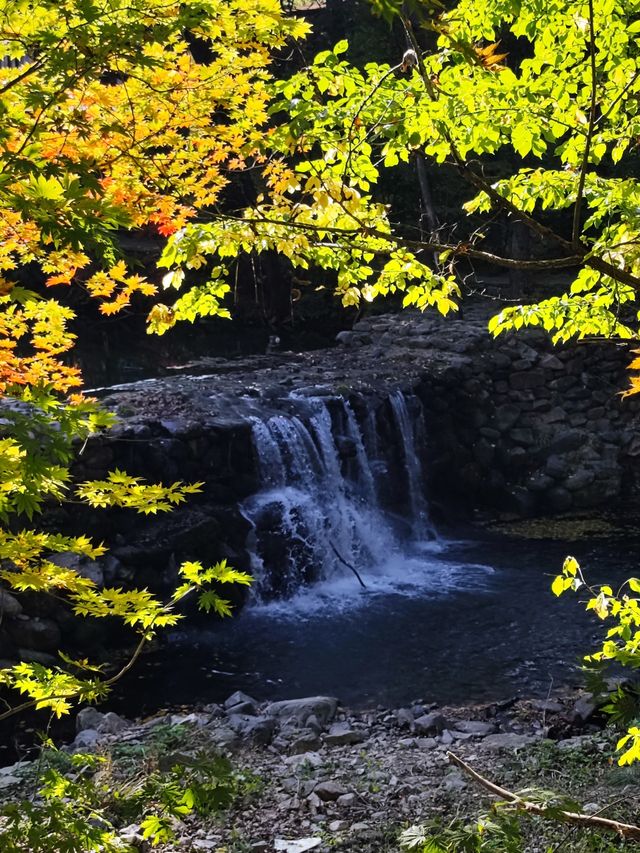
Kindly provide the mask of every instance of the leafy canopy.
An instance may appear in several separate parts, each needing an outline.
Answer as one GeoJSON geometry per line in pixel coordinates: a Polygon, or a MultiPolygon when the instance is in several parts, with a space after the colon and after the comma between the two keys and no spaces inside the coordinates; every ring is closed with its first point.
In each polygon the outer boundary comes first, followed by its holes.
{"type": "MultiPolygon", "coordinates": [[[[460,0],[450,12],[414,2],[437,41],[433,51],[420,51],[409,19],[403,19],[410,47],[416,49],[417,63],[399,61],[394,67],[372,62],[359,69],[348,61],[346,40],[319,54],[308,68],[272,86],[275,99],[270,108],[275,126],[265,142],[270,157],[262,168],[258,203],[231,216],[221,210],[172,234],[161,263],[169,268],[168,282],[182,282],[185,270],[201,267],[212,257],[215,288],[226,280],[225,264],[243,252],[277,251],[302,270],[312,265],[328,271],[344,304],[354,305],[397,290],[404,292],[404,304],[453,311],[460,293],[454,264],[461,258],[486,261],[505,268],[575,271],[569,291],[538,303],[505,308],[492,322],[493,333],[528,325],[544,327],[557,341],[588,335],[635,337],[638,317],[635,303],[640,281],[640,190],[630,161],[639,138],[639,61],[640,3],[636,0],[460,0]],[[452,165],[471,188],[465,210],[490,218],[502,210],[544,239],[550,257],[535,261],[501,256],[483,246],[484,227],[460,243],[446,227],[426,235],[408,223],[397,222],[378,185],[384,172],[400,168],[416,156],[452,165]],[[483,161],[510,150],[521,163],[512,175],[493,184],[484,177],[483,161]],[[547,211],[567,210],[565,225],[552,229],[547,211]],[[525,58],[515,62],[503,44],[516,42],[525,58]]],[[[384,14],[392,15],[401,4],[377,2],[384,14]]],[[[169,326],[173,317],[158,318],[169,326]]]]}
{"type": "MultiPolygon", "coordinates": [[[[70,469],[77,447],[95,432],[110,425],[114,419],[78,391],[83,377],[68,361],[75,342],[72,310],[22,284],[40,272],[47,286],[76,284],[99,301],[103,314],[117,313],[137,294],[152,296],[157,286],[130,269],[118,243],[122,230],[142,230],[163,240],[219,199],[234,173],[265,157],[262,151],[268,114],[271,55],[293,37],[305,35],[307,24],[284,16],[277,0],[53,0],[35,4],[21,0],[0,0],[0,42],[5,60],[0,68],[0,386],[2,395],[0,437],[0,580],[17,593],[32,591],[64,597],[76,615],[119,619],[137,632],[140,641],[132,661],[108,678],[86,661],[63,656],[59,667],[23,663],[0,671],[0,686],[20,692],[24,701],[0,713],[0,719],[26,707],[47,708],[60,716],[77,701],[95,701],[131,666],[145,642],[160,629],[177,623],[177,602],[194,593],[202,607],[227,616],[230,603],[219,594],[220,585],[251,581],[222,562],[209,568],[193,561],[180,567],[181,585],[165,601],[145,590],[103,589],[55,559],[64,552],[96,560],[106,549],[87,538],[20,528],[48,503],[72,498],[96,507],[127,507],[145,515],[169,510],[199,490],[199,484],[150,484],[116,470],[103,481],[73,484],[70,469]]],[[[205,287],[202,299],[186,298],[183,315],[191,319],[202,313],[227,313],[221,303],[227,284],[205,287]]]]}

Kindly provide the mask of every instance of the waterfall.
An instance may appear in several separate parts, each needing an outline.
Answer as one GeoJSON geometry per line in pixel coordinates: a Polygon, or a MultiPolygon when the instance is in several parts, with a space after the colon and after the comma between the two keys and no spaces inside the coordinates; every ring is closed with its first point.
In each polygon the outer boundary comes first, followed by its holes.
{"type": "Polygon", "coordinates": [[[251,419],[253,443],[261,485],[260,490],[243,503],[242,510],[252,527],[249,544],[255,581],[254,592],[258,599],[286,598],[313,582],[349,574],[349,565],[364,575],[396,549],[402,532],[391,514],[381,505],[378,484],[383,477],[403,480],[409,495],[401,508],[410,515],[409,526],[417,537],[430,530],[421,464],[416,442],[422,436],[418,425],[414,426],[406,399],[399,391],[389,396],[393,440],[399,449],[402,470],[397,472],[382,458],[376,431],[376,413],[367,409],[361,426],[349,402],[340,397],[287,398],[287,411],[251,419]]]}
{"type": "Polygon", "coordinates": [[[409,507],[411,511],[410,516],[412,520],[413,533],[418,538],[434,538],[434,530],[429,518],[428,507],[424,489],[422,468],[417,451],[417,440],[419,432],[424,429],[421,407],[417,418],[411,419],[404,395],[399,391],[393,391],[389,397],[395,423],[399,434],[403,457],[409,507]]]}

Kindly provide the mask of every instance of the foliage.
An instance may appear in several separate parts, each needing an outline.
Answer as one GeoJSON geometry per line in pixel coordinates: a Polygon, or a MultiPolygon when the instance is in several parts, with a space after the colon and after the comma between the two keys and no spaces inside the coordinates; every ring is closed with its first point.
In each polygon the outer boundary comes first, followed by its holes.
{"type": "Polygon", "coordinates": [[[415,825],[402,832],[400,840],[403,848],[421,853],[485,853],[521,853],[524,845],[519,821],[516,817],[509,815],[489,816],[481,817],[476,823],[466,823],[460,820],[455,820],[445,827],[439,826],[437,822],[426,825],[415,825]]]}
{"type": "Polygon", "coordinates": [[[174,838],[176,825],[191,814],[204,818],[227,808],[237,799],[251,792],[255,786],[254,779],[234,771],[227,757],[206,751],[190,756],[177,753],[158,763],[159,754],[152,751],[141,761],[125,764],[114,759],[113,755],[65,755],[54,750],[46,750],[38,763],[43,766],[37,782],[41,785],[38,797],[0,805],[0,841],[6,853],[49,853],[54,850],[64,853],[84,853],[88,851],[129,851],[131,846],[121,837],[119,830],[133,823],[139,824],[141,836],[155,846],[174,838]]]}
{"type": "MultiPolygon", "coordinates": [[[[491,323],[494,334],[524,326],[543,326],[556,341],[588,335],[633,337],[637,324],[634,302],[640,281],[638,183],[628,162],[636,148],[638,135],[639,49],[635,35],[640,27],[637,0],[558,0],[542,4],[532,0],[462,0],[447,12],[422,3],[424,25],[437,36],[435,50],[420,51],[409,18],[402,18],[416,60],[391,67],[371,62],[361,70],[345,59],[346,40],[319,54],[308,68],[274,85],[275,100],[270,109],[277,125],[268,137],[269,159],[262,170],[262,192],[254,205],[232,216],[214,211],[209,222],[189,222],[170,238],[161,263],[169,268],[172,282],[181,279],[185,270],[202,266],[212,256],[223,279],[227,262],[243,252],[277,251],[303,270],[311,265],[332,271],[338,295],[349,306],[395,291],[404,291],[404,304],[453,310],[459,293],[455,263],[461,259],[526,270],[575,269],[569,291],[534,304],[506,307],[491,323]],[[447,226],[423,235],[409,223],[398,223],[381,196],[379,184],[383,172],[400,168],[417,156],[453,166],[473,191],[465,210],[484,216],[487,223],[461,242],[447,226]],[[501,256],[482,246],[493,217],[502,210],[545,240],[550,258],[524,260],[501,256]],[[510,150],[522,164],[511,176],[492,184],[483,177],[483,161],[510,150]],[[566,210],[571,234],[552,229],[547,212],[566,210]],[[522,60],[513,59],[505,46],[516,44],[522,60]]],[[[403,15],[399,3],[378,3],[382,13],[403,15]]]]}
{"type": "Polygon", "coordinates": [[[532,845],[543,853],[555,853],[560,850],[570,850],[574,853],[614,853],[621,848],[621,842],[593,832],[551,824],[551,833],[543,832],[540,822],[535,820],[526,822],[513,815],[505,814],[499,807],[488,814],[482,814],[474,821],[455,819],[445,826],[436,821],[410,827],[401,834],[401,843],[404,849],[412,850],[416,853],[521,853],[532,845]]]}
{"type": "MultiPolygon", "coordinates": [[[[607,584],[593,586],[587,583],[581,568],[575,558],[568,556],[563,565],[562,573],[554,578],[551,590],[558,596],[569,590],[577,591],[584,588],[591,595],[586,604],[586,609],[593,612],[609,626],[600,648],[585,658],[586,664],[597,665],[615,663],[632,668],[640,668],[640,596],[640,580],[632,577],[626,580],[616,592],[607,584]]],[[[628,733],[619,740],[617,747],[622,753],[617,761],[621,765],[627,765],[640,759],[640,729],[637,724],[630,727],[628,733]]],[[[627,717],[625,706],[631,709],[631,714],[637,713],[637,703],[634,696],[621,688],[615,691],[608,709],[612,714],[620,719],[627,717]]]]}
{"type": "MultiPolygon", "coordinates": [[[[193,562],[182,565],[180,587],[165,601],[144,590],[103,589],[56,559],[60,554],[99,559],[106,548],[84,536],[70,536],[21,527],[50,504],[71,499],[95,507],[125,507],[146,515],[169,510],[200,489],[200,484],[151,484],[116,470],[98,482],[73,484],[70,467],[78,447],[91,435],[114,421],[79,390],[83,378],[69,360],[75,341],[72,310],[23,283],[41,275],[48,287],[76,284],[98,301],[104,314],[117,313],[137,294],[152,296],[158,286],[129,269],[118,244],[122,230],[142,229],[163,239],[220,199],[233,174],[262,162],[268,112],[271,57],[292,38],[303,36],[309,28],[302,20],[284,17],[277,0],[194,0],[168,5],[161,0],[51,0],[35,5],[21,0],[0,0],[0,39],[6,57],[0,68],[0,381],[0,580],[16,593],[34,591],[65,599],[75,615],[118,619],[138,633],[139,649],[160,629],[177,623],[177,603],[193,594],[202,608],[227,616],[230,603],[218,593],[221,584],[250,582],[248,576],[221,563],[209,568],[193,562]]],[[[24,701],[0,713],[0,719],[27,707],[48,708],[58,715],[68,712],[74,702],[99,700],[132,662],[110,678],[86,661],[62,656],[59,667],[22,663],[0,672],[0,686],[20,693],[24,701]]],[[[173,312],[174,320],[227,311],[221,304],[228,287],[214,273],[212,282],[182,297],[173,312]]],[[[164,287],[176,287],[180,275],[170,272],[163,281],[164,287]]]]}

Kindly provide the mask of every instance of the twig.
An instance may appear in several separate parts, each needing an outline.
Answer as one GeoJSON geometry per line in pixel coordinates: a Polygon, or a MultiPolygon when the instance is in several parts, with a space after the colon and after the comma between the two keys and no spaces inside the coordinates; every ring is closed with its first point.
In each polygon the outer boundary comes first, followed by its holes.
{"type": "Polygon", "coordinates": [[[614,833],[625,839],[631,839],[640,841],[640,826],[628,824],[594,815],[555,809],[525,800],[516,794],[488,780],[452,752],[448,752],[447,757],[475,781],[495,796],[515,807],[517,810],[537,815],[541,817],[560,821],[583,827],[593,827],[614,833]]]}
{"type": "Polygon", "coordinates": [[[343,558],[336,548],[333,543],[329,543],[332,550],[339,561],[353,572],[363,589],[367,588],[360,575],[353,565],[343,558]]]}
{"type": "Polygon", "coordinates": [[[593,0],[589,0],[589,44],[591,79],[591,95],[589,121],[580,173],[573,218],[572,237],[573,246],[580,246],[580,217],[589,158],[591,150],[591,145],[595,127],[597,102],[597,85],[596,54],[594,20],[594,7],[593,0]]]}

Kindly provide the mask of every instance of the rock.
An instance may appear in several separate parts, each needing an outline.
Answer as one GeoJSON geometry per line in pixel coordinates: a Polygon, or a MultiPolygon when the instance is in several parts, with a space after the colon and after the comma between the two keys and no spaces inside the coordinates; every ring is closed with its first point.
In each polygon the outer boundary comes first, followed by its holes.
{"type": "Polygon", "coordinates": [[[565,479],[570,473],[572,466],[570,462],[565,458],[555,455],[553,455],[548,457],[545,464],[545,472],[551,477],[555,479],[565,479]]]}
{"type": "Polygon", "coordinates": [[[43,651],[21,647],[17,649],[17,655],[20,661],[31,663],[37,663],[47,667],[52,667],[58,665],[60,661],[56,656],[43,651]]]}
{"type": "Polygon", "coordinates": [[[16,786],[20,784],[22,780],[16,776],[8,775],[2,775],[0,778],[0,790],[16,786]]]}
{"type": "Polygon", "coordinates": [[[0,768],[0,777],[5,776],[10,776],[14,775],[18,772],[32,765],[33,762],[29,761],[18,761],[11,765],[0,768]]]}
{"type": "Polygon", "coordinates": [[[410,709],[404,708],[400,708],[396,713],[396,717],[397,723],[400,728],[408,728],[413,731],[414,725],[414,715],[410,709]]]}
{"type": "Polygon", "coordinates": [[[61,636],[59,625],[51,619],[42,617],[29,617],[24,615],[8,621],[6,627],[9,635],[16,645],[37,651],[50,651],[55,650],[60,646],[61,636]]]}
{"type": "Polygon", "coordinates": [[[312,697],[275,702],[268,705],[264,712],[270,717],[285,718],[292,717],[304,724],[309,716],[314,715],[322,725],[328,724],[335,716],[337,710],[338,700],[332,697],[318,696],[312,697]]]}
{"type": "Polygon", "coordinates": [[[267,745],[271,742],[276,728],[276,724],[274,719],[266,717],[259,717],[236,714],[229,715],[229,724],[232,730],[241,736],[244,740],[248,740],[258,745],[267,745]]]}
{"type": "Polygon", "coordinates": [[[23,609],[18,599],[5,590],[0,589],[0,618],[13,619],[20,615],[22,613],[23,609]]]}
{"type": "Polygon", "coordinates": [[[588,744],[592,743],[591,737],[587,735],[583,735],[581,736],[576,736],[558,741],[555,746],[561,750],[566,750],[579,749],[588,744]]]}
{"type": "Polygon", "coordinates": [[[92,707],[85,707],[79,711],[76,717],[76,731],[79,732],[92,729],[97,731],[104,721],[105,719],[105,714],[92,707]]]}
{"type": "Polygon", "coordinates": [[[284,759],[284,764],[298,768],[307,765],[311,768],[318,768],[323,764],[321,756],[316,752],[308,752],[300,755],[290,756],[284,759]]]}
{"type": "Polygon", "coordinates": [[[541,387],[545,385],[545,375],[543,370],[537,369],[527,370],[527,371],[512,373],[509,379],[510,386],[515,390],[526,390],[541,387]]]}
{"type": "Polygon", "coordinates": [[[446,775],[441,784],[441,788],[446,791],[455,792],[466,789],[468,784],[462,776],[460,772],[456,771],[452,771],[446,775]]]}
{"type": "Polygon", "coordinates": [[[531,700],[531,707],[535,710],[548,713],[559,713],[563,710],[561,703],[554,700],[531,700]]]}
{"type": "Polygon", "coordinates": [[[78,733],[76,737],[69,747],[68,750],[73,753],[77,752],[94,750],[100,738],[100,733],[94,729],[84,729],[78,733]]]}
{"type": "Polygon", "coordinates": [[[141,827],[137,824],[132,824],[119,830],[118,836],[121,840],[135,850],[148,850],[148,843],[144,840],[141,827]]]}
{"type": "Polygon", "coordinates": [[[338,832],[342,831],[348,827],[348,822],[344,820],[334,820],[329,823],[328,827],[329,831],[334,832],[338,832]]]}
{"type": "Polygon", "coordinates": [[[338,333],[335,338],[336,342],[344,346],[348,346],[352,345],[356,336],[353,331],[345,330],[338,333]]]}
{"type": "Polygon", "coordinates": [[[520,429],[514,429],[510,431],[509,435],[510,439],[520,445],[531,446],[535,442],[533,430],[522,428],[520,429]]]}
{"type": "Polygon", "coordinates": [[[318,837],[310,837],[293,840],[274,839],[274,851],[280,851],[283,853],[306,853],[306,851],[314,849],[318,847],[322,844],[322,838],[318,837]]]}
{"type": "Polygon", "coordinates": [[[295,755],[316,751],[317,749],[321,748],[322,744],[318,734],[312,731],[308,731],[303,733],[289,744],[289,750],[290,754],[295,755]]]}
{"type": "Polygon", "coordinates": [[[129,728],[132,724],[113,712],[107,712],[103,717],[102,721],[97,728],[100,733],[111,734],[115,734],[129,728]]]}
{"type": "Polygon", "coordinates": [[[521,414],[521,409],[515,405],[508,403],[497,407],[494,413],[495,424],[497,429],[501,432],[507,432],[515,425],[521,414]]]}
{"type": "Polygon", "coordinates": [[[513,733],[502,733],[489,735],[483,739],[482,746],[485,748],[493,751],[506,750],[516,750],[537,742],[538,738],[531,736],[513,733]]]}
{"type": "Polygon", "coordinates": [[[564,369],[563,363],[561,360],[551,353],[545,353],[541,358],[539,364],[542,368],[555,371],[564,369]]]}
{"type": "Polygon", "coordinates": [[[568,452],[579,449],[584,443],[586,437],[584,431],[569,429],[559,429],[550,443],[546,446],[545,451],[548,455],[568,452]]]}
{"type": "Polygon", "coordinates": [[[174,726],[195,725],[202,725],[205,721],[203,717],[196,713],[191,713],[189,714],[172,714],[170,718],[170,725],[174,726]]]}
{"type": "Polygon", "coordinates": [[[358,799],[357,795],[353,793],[339,795],[336,802],[339,806],[347,808],[353,806],[357,803],[358,799]]]}
{"type": "Polygon", "coordinates": [[[483,737],[495,733],[498,727],[493,723],[476,720],[463,720],[455,723],[454,730],[468,734],[483,737]]]}
{"type": "Polygon", "coordinates": [[[582,470],[577,471],[565,480],[564,487],[570,491],[579,491],[590,485],[595,480],[595,475],[593,471],[587,468],[580,469],[582,470]]]}
{"type": "Polygon", "coordinates": [[[253,715],[257,714],[258,702],[247,694],[241,691],[236,691],[228,697],[223,706],[228,713],[235,713],[253,715]]]}
{"type": "Polygon", "coordinates": [[[364,741],[366,737],[366,733],[361,730],[353,729],[348,722],[341,722],[333,724],[330,728],[329,731],[324,737],[325,743],[329,746],[338,746],[355,744],[364,741]]]}
{"type": "Polygon", "coordinates": [[[227,726],[222,726],[215,729],[212,735],[212,739],[217,746],[222,749],[232,749],[236,747],[239,741],[239,737],[234,730],[227,726]]]}
{"type": "Polygon", "coordinates": [[[89,560],[81,555],[71,552],[62,552],[51,556],[50,561],[58,566],[71,569],[79,574],[79,575],[92,581],[98,586],[104,586],[104,573],[101,564],[96,561],[89,560]]]}
{"type": "Polygon", "coordinates": [[[596,710],[597,706],[593,694],[587,693],[580,697],[573,706],[572,713],[572,723],[582,724],[586,723],[592,717],[596,710]]]}
{"type": "Polygon", "coordinates": [[[197,838],[192,840],[191,845],[193,850],[200,851],[213,851],[219,849],[219,844],[217,840],[209,839],[205,838],[201,839],[197,838]]]}
{"type": "Polygon", "coordinates": [[[431,712],[431,713],[423,715],[414,720],[414,724],[415,732],[420,735],[428,735],[439,734],[443,731],[447,724],[445,717],[441,714],[437,712],[431,712]]]}
{"type": "Polygon", "coordinates": [[[416,744],[419,749],[434,749],[438,746],[438,742],[435,738],[431,737],[420,737],[415,739],[416,744]]]}
{"type": "Polygon", "coordinates": [[[334,781],[329,780],[318,783],[315,787],[313,792],[323,801],[336,801],[341,796],[350,792],[342,785],[334,781]]]}

